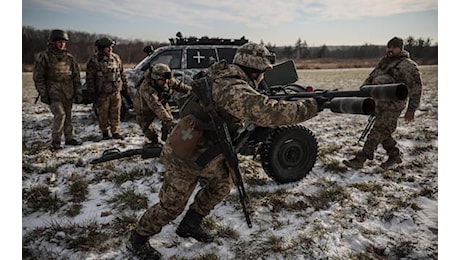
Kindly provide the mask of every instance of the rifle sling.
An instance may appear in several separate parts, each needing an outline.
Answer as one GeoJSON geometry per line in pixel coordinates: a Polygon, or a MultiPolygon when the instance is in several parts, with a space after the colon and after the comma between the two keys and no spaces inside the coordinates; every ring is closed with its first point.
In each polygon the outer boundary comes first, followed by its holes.
{"type": "Polygon", "coordinates": [[[219,144],[214,144],[214,145],[210,147],[200,155],[198,157],[194,162],[202,168],[203,168],[212,160],[217,156],[222,153],[221,145],[219,144]]]}

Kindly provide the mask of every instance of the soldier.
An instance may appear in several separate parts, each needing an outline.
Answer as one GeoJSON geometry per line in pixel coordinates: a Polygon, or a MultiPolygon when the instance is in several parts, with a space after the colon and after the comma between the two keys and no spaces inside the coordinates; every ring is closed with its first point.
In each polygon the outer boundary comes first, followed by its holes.
{"type": "Polygon", "coordinates": [[[65,145],[79,145],[82,143],[74,138],[71,110],[73,102],[79,103],[83,100],[79,66],[73,56],[68,52],[66,48],[69,38],[66,32],[62,30],[52,30],[50,34],[47,49],[37,54],[35,58],[33,73],[33,79],[37,90],[41,98],[41,101],[49,106],[54,117],[53,119],[51,139],[51,148],[55,150],[61,149],[61,138],[64,133],[65,145]]]}
{"type": "Polygon", "coordinates": [[[385,169],[394,165],[402,162],[400,152],[396,145],[397,143],[391,135],[396,130],[398,119],[403,109],[407,107],[404,117],[407,122],[414,120],[414,116],[415,110],[419,107],[422,90],[422,82],[419,70],[416,63],[411,59],[408,51],[404,50],[403,39],[395,36],[387,44],[386,55],[379,62],[375,68],[364,82],[363,85],[375,84],[398,83],[405,83],[408,89],[408,100],[400,101],[378,101],[376,105],[375,114],[375,122],[367,138],[361,151],[359,151],[353,159],[342,161],[347,166],[356,169],[362,168],[366,160],[373,160],[374,156],[374,152],[380,143],[388,154],[388,159],[380,166],[385,169]]]}
{"type": "Polygon", "coordinates": [[[158,135],[155,129],[151,125],[155,118],[158,118],[161,122],[162,126],[161,131],[161,140],[165,141],[170,131],[174,127],[173,117],[169,103],[169,102],[174,90],[183,93],[190,93],[191,87],[183,83],[172,77],[171,69],[165,64],[159,63],[148,69],[144,74],[144,79],[137,91],[134,98],[134,109],[136,113],[136,119],[144,134],[148,141],[148,145],[155,145],[159,143],[158,139],[158,135]]]}
{"type": "MultiPolygon", "coordinates": [[[[213,236],[204,231],[200,226],[202,219],[219,203],[229,194],[233,185],[229,170],[222,153],[213,154],[211,148],[217,145],[216,133],[210,124],[209,118],[203,117],[204,112],[201,106],[194,102],[189,102],[184,105],[185,116],[181,118],[164,145],[160,160],[165,166],[164,181],[159,194],[159,202],[148,209],[139,220],[136,227],[131,234],[128,248],[136,254],[146,259],[158,259],[161,255],[149,244],[149,237],[160,232],[163,227],[181,214],[200,179],[204,179],[206,184],[197,192],[187,212],[177,228],[176,233],[181,237],[192,237],[199,241],[206,242],[213,242],[213,236]],[[190,134],[189,130],[191,126],[195,126],[190,134]]],[[[249,121],[261,126],[270,127],[300,123],[316,115],[318,110],[317,102],[313,98],[300,101],[279,101],[270,99],[256,90],[263,77],[265,71],[272,68],[274,57],[262,44],[248,43],[241,46],[237,51],[234,57],[233,64],[229,64],[224,60],[215,63],[208,68],[213,81],[212,90],[212,97],[217,112],[228,124],[232,138],[236,138],[236,134],[242,126],[244,121],[249,121]]]]}
{"type": "Polygon", "coordinates": [[[98,116],[99,124],[103,140],[112,139],[110,138],[123,140],[124,138],[120,133],[120,118],[122,99],[122,95],[129,96],[129,90],[127,78],[123,66],[122,61],[118,54],[113,53],[113,47],[116,43],[110,38],[104,37],[97,40],[95,44],[97,48],[96,53],[87,61],[86,80],[88,95],[95,101],[98,116]]]}

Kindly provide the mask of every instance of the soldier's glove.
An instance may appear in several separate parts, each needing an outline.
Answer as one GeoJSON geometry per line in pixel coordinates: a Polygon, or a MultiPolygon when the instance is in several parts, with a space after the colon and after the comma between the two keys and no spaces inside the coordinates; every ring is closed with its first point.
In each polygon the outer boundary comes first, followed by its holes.
{"type": "Polygon", "coordinates": [[[40,96],[40,98],[41,102],[42,102],[48,105],[50,104],[50,100],[48,96],[46,95],[44,96],[40,96]]]}
{"type": "Polygon", "coordinates": [[[329,101],[329,99],[321,96],[317,96],[319,97],[315,97],[315,99],[317,103],[317,112],[320,112],[324,110],[324,107],[325,103],[329,101]]]}
{"type": "Polygon", "coordinates": [[[169,134],[173,128],[174,128],[175,124],[172,119],[168,121],[163,121],[162,124],[161,135],[161,139],[162,141],[166,141],[169,134]]]}

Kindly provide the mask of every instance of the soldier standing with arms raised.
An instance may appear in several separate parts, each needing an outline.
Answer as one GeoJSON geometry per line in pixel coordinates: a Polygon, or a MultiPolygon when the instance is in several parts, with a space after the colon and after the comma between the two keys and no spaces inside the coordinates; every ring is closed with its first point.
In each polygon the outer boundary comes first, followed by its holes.
{"type": "Polygon", "coordinates": [[[374,152],[380,143],[387,152],[389,158],[382,164],[382,168],[387,168],[402,162],[400,151],[396,146],[397,142],[391,135],[396,130],[398,119],[403,109],[407,107],[404,117],[407,122],[414,120],[415,110],[419,107],[422,90],[422,82],[419,70],[416,63],[411,59],[408,51],[404,50],[403,39],[398,37],[393,37],[387,44],[386,56],[381,59],[374,70],[369,74],[368,78],[364,81],[363,85],[397,83],[404,83],[409,90],[408,100],[398,101],[377,101],[375,112],[375,122],[367,138],[361,151],[359,151],[353,159],[342,161],[347,166],[356,169],[362,168],[366,160],[373,160],[374,156],[374,152]]]}
{"type": "Polygon", "coordinates": [[[119,139],[123,140],[124,138],[120,133],[120,128],[121,122],[120,118],[122,101],[122,95],[129,95],[129,90],[128,83],[121,59],[118,54],[112,52],[115,42],[111,38],[103,37],[96,41],[97,52],[87,61],[86,76],[86,82],[89,96],[93,99],[96,105],[98,115],[99,125],[104,140],[111,139],[119,139]]]}
{"type": "Polygon", "coordinates": [[[82,143],[74,138],[72,119],[71,113],[73,101],[79,103],[83,100],[82,93],[82,88],[80,78],[80,71],[77,63],[72,55],[68,52],[66,48],[69,38],[66,32],[62,30],[51,30],[47,49],[37,54],[34,65],[33,76],[34,83],[43,103],[48,104],[54,117],[53,119],[51,139],[52,139],[51,145],[52,149],[61,149],[61,138],[64,133],[65,145],[79,145],[82,143]]]}
{"type": "MultiPolygon", "coordinates": [[[[192,237],[203,242],[212,242],[214,237],[205,232],[200,226],[202,220],[219,203],[230,193],[233,185],[229,167],[226,163],[223,153],[213,153],[212,147],[219,146],[215,130],[209,127],[210,123],[203,109],[197,102],[193,102],[189,100],[183,110],[188,112],[182,117],[165,143],[160,159],[165,165],[164,181],[159,194],[159,202],[148,209],[139,220],[131,235],[128,248],[143,259],[158,259],[162,256],[149,244],[149,237],[159,233],[163,227],[182,213],[200,178],[204,179],[206,183],[196,194],[187,212],[177,228],[176,233],[182,237],[192,237]],[[201,131],[202,135],[195,133],[194,130],[201,131]]],[[[317,114],[318,108],[314,99],[308,99],[300,101],[283,101],[271,100],[268,96],[261,94],[256,90],[262,80],[265,71],[272,68],[274,57],[262,44],[248,43],[239,48],[236,53],[232,64],[228,64],[224,61],[214,63],[209,69],[212,82],[212,98],[216,112],[226,121],[231,137],[236,139],[237,134],[245,121],[251,122],[257,125],[269,127],[294,124],[305,121],[317,114]]]]}

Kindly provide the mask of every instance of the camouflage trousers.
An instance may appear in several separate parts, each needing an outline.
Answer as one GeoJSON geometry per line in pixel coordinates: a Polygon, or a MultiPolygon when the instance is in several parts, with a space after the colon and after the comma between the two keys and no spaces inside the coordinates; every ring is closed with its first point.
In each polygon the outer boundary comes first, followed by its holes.
{"type": "Polygon", "coordinates": [[[150,126],[156,117],[154,113],[151,111],[145,111],[141,114],[136,114],[136,120],[137,122],[141,128],[143,133],[146,138],[153,142],[158,142],[158,134],[156,130],[150,126]]]}
{"type": "Polygon", "coordinates": [[[97,100],[96,106],[97,106],[99,126],[102,133],[108,135],[109,131],[113,134],[120,132],[120,128],[121,122],[120,123],[121,105],[122,100],[121,93],[118,91],[111,94],[104,94],[103,96],[99,96],[97,100]]]}
{"type": "Polygon", "coordinates": [[[190,207],[198,213],[205,216],[209,214],[211,210],[227,196],[231,190],[233,183],[226,165],[222,154],[216,157],[202,169],[191,160],[184,161],[176,157],[172,152],[168,143],[166,143],[160,158],[161,162],[165,165],[166,169],[162,186],[159,195],[159,202],[147,209],[138,222],[136,230],[141,236],[151,236],[160,232],[163,226],[174,220],[182,213],[197,185],[201,186],[197,192],[190,207]]]}
{"type": "Polygon", "coordinates": [[[396,147],[397,141],[392,137],[392,133],[396,130],[398,119],[401,113],[401,110],[387,109],[389,110],[378,111],[380,112],[376,113],[375,123],[373,127],[370,131],[368,136],[364,144],[362,151],[367,158],[371,160],[374,158],[374,152],[377,148],[380,143],[388,154],[396,155],[400,151],[396,147]]]}
{"type": "Polygon", "coordinates": [[[72,108],[72,99],[66,99],[62,93],[62,97],[59,99],[51,99],[50,109],[54,117],[53,118],[52,129],[52,133],[51,137],[53,142],[58,143],[62,142],[61,141],[62,136],[64,133],[65,141],[73,139],[73,128],[71,112],[72,108]]]}

